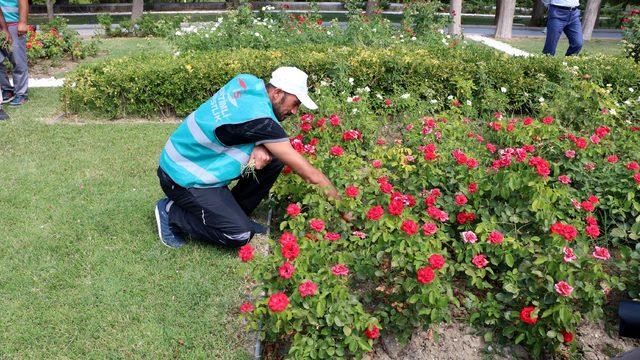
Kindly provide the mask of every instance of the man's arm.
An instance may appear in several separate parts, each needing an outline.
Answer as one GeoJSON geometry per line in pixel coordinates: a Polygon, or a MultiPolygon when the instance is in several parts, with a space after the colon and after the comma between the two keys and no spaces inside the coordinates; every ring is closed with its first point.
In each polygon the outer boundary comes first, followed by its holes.
{"type": "Polygon", "coordinates": [[[19,18],[18,27],[17,31],[19,36],[25,35],[27,33],[28,29],[28,19],[29,5],[28,0],[19,0],[19,18]]]}
{"type": "Polygon", "coordinates": [[[271,154],[290,167],[306,181],[312,184],[317,185],[324,189],[328,196],[334,198],[340,198],[337,191],[329,179],[325,176],[323,172],[311,165],[303,156],[296,152],[288,141],[284,142],[276,142],[263,144],[271,154]]]}

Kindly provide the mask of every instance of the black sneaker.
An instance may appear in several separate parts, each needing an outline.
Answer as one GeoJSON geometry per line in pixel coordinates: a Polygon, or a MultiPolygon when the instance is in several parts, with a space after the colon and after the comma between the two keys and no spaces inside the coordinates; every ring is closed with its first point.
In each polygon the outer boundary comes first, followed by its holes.
{"type": "Polygon", "coordinates": [[[0,121],[1,121],[9,119],[9,115],[0,107],[0,121]]]}
{"type": "Polygon", "coordinates": [[[155,215],[157,223],[158,233],[159,238],[162,243],[168,247],[173,248],[179,248],[185,244],[185,241],[182,237],[178,232],[174,231],[169,224],[169,215],[166,209],[168,204],[173,202],[166,198],[165,198],[158,201],[155,208],[155,215]]]}
{"type": "Polygon", "coordinates": [[[2,93],[2,104],[7,103],[14,99],[15,95],[13,91],[9,90],[3,90],[2,93]]]}

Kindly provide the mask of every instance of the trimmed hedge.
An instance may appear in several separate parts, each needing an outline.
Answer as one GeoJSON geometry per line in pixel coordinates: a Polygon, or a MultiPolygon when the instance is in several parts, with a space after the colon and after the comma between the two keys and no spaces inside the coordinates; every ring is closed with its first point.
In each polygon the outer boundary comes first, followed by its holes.
{"type": "Polygon", "coordinates": [[[284,65],[297,66],[309,73],[312,86],[317,88],[321,81],[331,81],[335,91],[349,90],[347,79],[352,78],[358,86],[368,86],[373,93],[389,94],[408,93],[420,100],[436,99],[441,104],[447,104],[450,95],[463,101],[472,100],[479,114],[498,111],[535,115],[542,111],[540,97],[548,104],[557,98],[566,101],[563,96],[575,90],[584,92],[584,82],[591,84],[594,89],[612,83],[612,91],[601,91],[588,105],[588,111],[599,109],[619,100],[617,87],[629,87],[640,84],[640,67],[625,59],[619,58],[572,59],[568,65],[558,58],[542,57],[522,58],[508,57],[478,46],[442,46],[425,49],[406,45],[388,48],[346,48],[311,47],[264,51],[243,49],[171,56],[144,55],[82,66],[69,75],[62,92],[63,103],[68,111],[78,113],[89,112],[112,118],[132,115],[149,116],[158,114],[183,116],[189,113],[238,73],[250,73],[267,80],[272,69],[284,65]]]}

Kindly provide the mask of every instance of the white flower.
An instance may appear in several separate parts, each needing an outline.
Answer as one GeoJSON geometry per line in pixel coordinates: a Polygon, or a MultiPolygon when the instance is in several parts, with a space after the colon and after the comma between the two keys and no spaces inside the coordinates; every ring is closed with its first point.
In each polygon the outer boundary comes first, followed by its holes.
{"type": "Polygon", "coordinates": [[[568,65],[567,62],[562,62],[563,65],[566,66],[568,65]]]}
{"type": "Polygon", "coordinates": [[[410,94],[408,93],[406,93],[400,96],[402,97],[400,98],[404,99],[408,99],[410,96],[410,94]]]}
{"type": "Polygon", "coordinates": [[[506,93],[507,91],[508,90],[504,87],[501,87],[500,89],[502,93],[506,93]]]}
{"type": "Polygon", "coordinates": [[[454,98],[453,95],[449,95],[447,98],[448,100],[452,100],[454,98]]]}
{"type": "Polygon", "coordinates": [[[415,41],[416,39],[415,35],[414,37],[411,38],[412,41],[415,41]]]}
{"type": "Polygon", "coordinates": [[[320,82],[321,87],[322,86],[329,86],[329,83],[323,80],[320,82]]]}
{"type": "Polygon", "coordinates": [[[353,97],[348,97],[346,101],[349,103],[352,103],[353,101],[353,97]]]}
{"type": "Polygon", "coordinates": [[[629,89],[628,87],[629,92],[633,93],[634,91],[634,89],[630,87],[629,89]]]}
{"type": "Polygon", "coordinates": [[[180,51],[176,51],[174,54],[175,57],[176,55],[176,57],[180,55],[180,51]]]}
{"type": "Polygon", "coordinates": [[[448,46],[448,41],[447,43],[446,39],[443,38],[441,41],[443,44],[448,46]]]}
{"type": "Polygon", "coordinates": [[[256,32],[253,34],[257,37],[260,37],[261,36],[260,33],[256,32]]]}
{"type": "Polygon", "coordinates": [[[434,99],[433,99],[431,100],[430,101],[431,104],[436,104],[438,101],[434,99]]]}
{"type": "Polygon", "coordinates": [[[624,100],[624,104],[628,105],[632,105],[631,104],[630,100],[626,100],[625,102],[624,100]]]}
{"type": "Polygon", "coordinates": [[[355,84],[354,83],[354,79],[350,77],[348,80],[351,85],[355,84]]]}
{"type": "Polygon", "coordinates": [[[467,100],[466,103],[468,106],[472,106],[472,101],[471,100],[467,100]]]}
{"type": "Polygon", "coordinates": [[[359,109],[356,108],[352,109],[352,114],[354,114],[354,115],[359,111],[357,110],[359,109]]]}
{"type": "Polygon", "coordinates": [[[377,28],[373,28],[372,31],[372,32],[376,32],[377,30],[377,28]]]}
{"type": "Polygon", "coordinates": [[[377,93],[376,96],[378,99],[382,100],[383,98],[381,94],[377,93]]]}
{"type": "Polygon", "coordinates": [[[541,97],[537,100],[541,103],[545,102],[545,99],[542,97],[541,97]]]}
{"type": "Polygon", "coordinates": [[[612,84],[608,83],[610,84],[606,84],[606,87],[612,87],[612,84]]]}
{"type": "Polygon", "coordinates": [[[75,88],[77,84],[76,84],[75,80],[71,85],[72,88],[75,88]]]}
{"type": "Polygon", "coordinates": [[[610,109],[610,114],[612,115],[616,115],[617,113],[615,109],[610,109]]]}

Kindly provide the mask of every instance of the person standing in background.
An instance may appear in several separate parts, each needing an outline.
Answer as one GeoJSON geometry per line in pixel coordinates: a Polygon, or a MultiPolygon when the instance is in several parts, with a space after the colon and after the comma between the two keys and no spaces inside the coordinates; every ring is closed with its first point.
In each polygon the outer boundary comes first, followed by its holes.
{"type": "Polygon", "coordinates": [[[4,17],[6,21],[13,45],[11,53],[7,54],[3,51],[0,55],[0,86],[2,90],[2,103],[10,102],[10,106],[20,106],[28,101],[28,62],[26,44],[27,39],[28,23],[27,25],[29,8],[28,0],[0,0],[0,6],[4,17]],[[3,63],[7,57],[13,65],[13,86],[9,81],[7,71],[3,63]]]}
{"type": "Polygon", "coordinates": [[[548,9],[546,38],[543,53],[549,55],[555,55],[558,41],[563,31],[569,40],[569,48],[567,49],[566,56],[577,55],[583,46],[582,29],[580,18],[579,0],[543,0],[544,4],[548,9]]]}
{"type": "MultiPolygon", "coordinates": [[[[4,43],[0,45],[3,49],[10,49],[12,44],[12,38],[10,34],[5,20],[3,15],[1,11],[0,12],[0,29],[4,34],[4,43]]],[[[9,117],[6,113],[2,108],[2,104],[0,104],[0,121],[9,119],[9,117]]]]}

